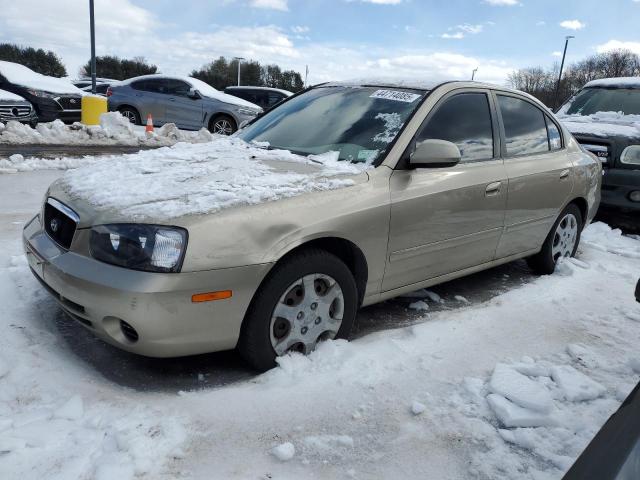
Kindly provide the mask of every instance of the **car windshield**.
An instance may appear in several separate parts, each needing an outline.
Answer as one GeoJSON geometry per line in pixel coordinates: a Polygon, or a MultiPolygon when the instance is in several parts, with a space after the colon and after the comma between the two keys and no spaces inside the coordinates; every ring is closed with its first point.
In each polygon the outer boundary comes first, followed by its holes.
{"type": "Polygon", "coordinates": [[[285,149],[303,155],[317,155],[334,151],[339,153],[339,159],[356,163],[373,163],[380,158],[394,140],[426,94],[424,90],[399,88],[327,86],[315,88],[290,100],[267,113],[240,132],[239,137],[248,142],[253,142],[276,149],[285,149]]]}
{"type": "Polygon", "coordinates": [[[640,89],[622,88],[599,88],[586,88],[579,92],[570,102],[568,108],[560,110],[563,113],[587,116],[601,112],[621,112],[625,115],[640,115],[640,89]]]}

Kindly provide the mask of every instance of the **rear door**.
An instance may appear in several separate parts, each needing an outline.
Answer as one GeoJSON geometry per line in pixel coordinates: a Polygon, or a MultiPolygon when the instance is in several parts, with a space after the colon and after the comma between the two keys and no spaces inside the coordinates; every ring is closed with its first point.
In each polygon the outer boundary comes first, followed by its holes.
{"type": "Polygon", "coordinates": [[[508,179],[508,196],[505,223],[505,230],[496,253],[499,258],[539,249],[543,243],[561,209],[568,200],[573,188],[572,164],[565,148],[560,130],[553,119],[536,105],[527,99],[515,94],[496,92],[495,95],[504,142],[502,147],[508,179]]]}
{"type": "Polygon", "coordinates": [[[148,115],[151,113],[154,125],[160,125],[165,122],[166,106],[166,97],[164,94],[166,91],[165,79],[153,78],[136,81],[131,84],[133,95],[133,101],[141,116],[142,124],[146,123],[148,115]]]}
{"type": "Polygon", "coordinates": [[[200,129],[203,125],[203,103],[201,99],[195,99],[188,96],[191,86],[186,82],[176,79],[167,79],[167,100],[166,121],[174,123],[180,128],[189,129],[200,129]]]}
{"type": "Polygon", "coordinates": [[[462,154],[462,161],[454,167],[409,169],[402,161],[392,175],[390,180],[391,210],[388,262],[382,288],[387,291],[482,264],[493,260],[504,223],[507,179],[499,147],[498,124],[492,106],[493,101],[489,91],[482,89],[465,89],[452,92],[439,101],[418,131],[415,140],[437,139],[451,141],[458,146],[462,154]]]}

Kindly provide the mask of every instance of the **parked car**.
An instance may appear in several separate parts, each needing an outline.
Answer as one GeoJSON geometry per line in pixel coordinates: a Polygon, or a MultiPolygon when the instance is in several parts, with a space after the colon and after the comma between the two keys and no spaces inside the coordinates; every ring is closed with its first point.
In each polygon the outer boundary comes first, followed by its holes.
{"type": "Polygon", "coordinates": [[[156,168],[147,162],[138,171],[129,164],[117,174],[111,164],[92,177],[102,185],[111,175],[109,191],[101,192],[101,202],[124,202],[100,207],[90,200],[97,187],[86,179],[89,172],[79,172],[73,195],[64,178],[50,186],[41,212],[24,227],[23,242],[30,267],[67,313],[105,340],[125,350],[149,356],[171,357],[237,348],[249,363],[261,371],[275,366],[276,357],[291,351],[310,352],[321,339],[348,337],[357,308],[525,257],[536,272],[551,273],[559,259],[575,255],[583,228],[591,221],[599,204],[602,169],[600,162],[581,148],[571,135],[539,101],[521,92],[473,82],[407,83],[339,83],[316,86],[256,118],[231,141],[218,140],[226,149],[211,167],[201,158],[156,168]],[[349,170],[333,189],[291,192],[295,185],[285,182],[281,197],[270,187],[266,175],[296,174],[296,185],[326,178],[324,161],[349,170]],[[117,190],[125,179],[139,190],[130,204],[117,190]],[[194,209],[167,217],[175,203],[191,202],[194,209]],[[162,185],[163,178],[174,177],[170,169],[177,168],[172,188],[162,185]],[[284,149],[309,158],[296,161],[284,149]],[[241,161],[250,174],[235,170],[241,161]],[[240,183],[246,186],[231,204],[240,183]],[[249,201],[252,196],[271,201],[249,201]]]}
{"type": "Polygon", "coordinates": [[[563,478],[563,480],[635,480],[640,478],[640,384],[638,384],[615,413],[611,416],[563,478]]]}
{"type": "Polygon", "coordinates": [[[150,75],[133,78],[113,85],[107,90],[109,110],[118,111],[135,124],[141,124],[148,114],[152,115],[154,125],[162,125],[166,123],[174,123],[181,129],[197,130],[204,127],[217,134],[229,135],[235,132],[241,124],[250,120],[263,111],[260,107],[236,97],[220,92],[206,83],[194,78],[159,75],[150,75]]]}
{"type": "Polygon", "coordinates": [[[238,86],[232,86],[225,88],[224,92],[228,94],[241,98],[259,106],[264,110],[268,110],[277,104],[293,95],[293,93],[287,90],[264,87],[238,86]]]}
{"type": "Polygon", "coordinates": [[[0,122],[7,122],[12,120],[28,124],[35,128],[38,120],[36,113],[31,104],[22,97],[13,93],[4,90],[0,90],[0,122]]]}
{"type": "Polygon", "coordinates": [[[596,80],[589,83],[559,110],[558,116],[583,147],[597,156],[603,163],[604,173],[600,213],[618,225],[635,229],[640,228],[640,77],[596,80]]]}
{"type": "Polygon", "coordinates": [[[81,119],[81,100],[83,92],[65,79],[46,76],[35,72],[24,66],[13,62],[0,61],[0,88],[18,95],[24,98],[32,104],[40,122],[49,122],[58,119],[68,123],[72,123],[81,119]]]}
{"type": "MultiPolygon", "coordinates": [[[[83,90],[87,87],[91,87],[92,85],[92,79],[89,77],[84,77],[79,79],[71,81],[75,86],[83,90]]],[[[98,85],[118,83],[118,80],[108,78],[98,77],[97,76],[96,81],[97,86],[98,85]]],[[[91,88],[89,88],[90,92],[91,88]]]]}

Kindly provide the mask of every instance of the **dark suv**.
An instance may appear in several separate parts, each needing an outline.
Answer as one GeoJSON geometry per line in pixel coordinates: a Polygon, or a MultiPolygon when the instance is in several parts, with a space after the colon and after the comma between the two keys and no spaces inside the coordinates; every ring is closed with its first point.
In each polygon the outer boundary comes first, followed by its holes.
{"type": "Polygon", "coordinates": [[[238,86],[232,86],[225,88],[224,93],[241,98],[257,105],[264,109],[265,111],[271,108],[285,99],[293,95],[293,93],[286,90],[264,87],[238,86]]]}
{"type": "Polygon", "coordinates": [[[32,104],[37,114],[39,122],[50,122],[59,118],[68,123],[72,123],[81,119],[81,100],[84,93],[72,84],[64,79],[46,76],[35,72],[25,66],[10,62],[0,61],[0,89],[19,95],[32,104]]]}
{"type": "Polygon", "coordinates": [[[563,106],[558,110],[558,116],[583,147],[594,154],[602,161],[604,173],[600,209],[599,214],[620,226],[635,229],[640,228],[640,77],[597,80],[589,83],[563,106]]]}

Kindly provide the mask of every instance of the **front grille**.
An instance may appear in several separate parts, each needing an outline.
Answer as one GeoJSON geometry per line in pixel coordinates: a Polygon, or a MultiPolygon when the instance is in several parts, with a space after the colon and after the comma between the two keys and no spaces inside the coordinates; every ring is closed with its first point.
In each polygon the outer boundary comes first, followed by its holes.
{"type": "Polygon", "coordinates": [[[48,198],[44,208],[44,225],[46,233],[57,243],[65,249],[69,249],[79,221],[79,218],[73,210],[60,202],[52,198],[48,198]]]}
{"type": "Polygon", "coordinates": [[[17,119],[24,118],[30,116],[32,111],[31,106],[27,105],[0,105],[0,118],[7,120],[17,119]]]}
{"type": "Polygon", "coordinates": [[[62,96],[58,98],[57,97],[57,101],[64,110],[77,110],[81,109],[81,96],[62,96]]]}

